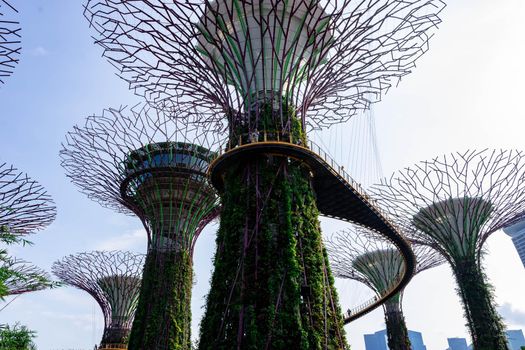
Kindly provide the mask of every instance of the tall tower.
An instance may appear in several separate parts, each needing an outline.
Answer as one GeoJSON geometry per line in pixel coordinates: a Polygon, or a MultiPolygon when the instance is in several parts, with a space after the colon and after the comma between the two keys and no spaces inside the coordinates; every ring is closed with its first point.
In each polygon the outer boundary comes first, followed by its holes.
{"type": "Polygon", "coordinates": [[[207,166],[214,155],[205,145],[214,147],[212,139],[193,124],[180,120],[172,120],[164,113],[140,105],[131,109],[107,110],[100,116],[88,117],[84,126],[75,128],[68,135],[66,144],[61,152],[62,162],[68,176],[85,194],[105,206],[140,218],[148,234],[148,252],[145,263],[138,307],[130,338],[130,349],[169,349],[174,348],[189,349],[191,342],[191,293],[193,277],[192,256],[195,243],[202,229],[218,215],[218,198],[206,177],[207,166]]]}
{"type": "Polygon", "coordinates": [[[103,336],[98,349],[127,349],[127,343],[138,300],[141,282],[141,272],[144,261],[144,255],[127,252],[115,251],[107,252],[95,251],[68,256],[53,264],[52,271],[60,280],[67,284],[83,290],[91,295],[98,303],[102,311],[105,323],[103,336]]]}
{"type": "MultiPolygon", "coordinates": [[[[369,286],[379,298],[395,287],[397,280],[401,278],[401,274],[405,263],[399,250],[390,242],[380,235],[372,231],[361,228],[353,228],[334,233],[326,242],[332,268],[336,277],[355,280],[369,286]]],[[[409,334],[403,313],[402,304],[404,288],[383,304],[388,344],[389,350],[410,350],[411,346],[409,334]]],[[[415,244],[413,248],[417,260],[416,273],[432,268],[444,262],[444,258],[434,251],[427,247],[415,244]]]]}
{"type": "Polygon", "coordinates": [[[525,219],[519,222],[507,227],[503,228],[503,231],[512,238],[513,243],[525,268],[525,219]]]}
{"type": "Polygon", "coordinates": [[[332,181],[343,185],[341,190],[352,195],[360,210],[350,210],[358,223],[369,224],[372,217],[380,220],[383,229],[399,239],[399,244],[406,244],[390,222],[377,213],[367,196],[345,182],[346,176],[337,173],[328,163],[318,162],[320,156],[309,148],[306,130],[344,121],[380,98],[389,86],[411,70],[416,59],[426,50],[429,36],[439,21],[437,15],[444,6],[440,1],[418,1],[383,0],[372,2],[286,0],[268,1],[192,0],[188,1],[92,0],[86,5],[86,16],[97,33],[96,40],[105,50],[104,54],[119,70],[121,76],[151,103],[168,111],[174,106],[188,112],[210,129],[229,130],[226,151],[210,165],[210,177],[221,195],[222,209],[214,262],[215,266],[204,317],[201,324],[199,349],[271,348],[338,349],[347,348],[340,309],[318,222],[319,208],[327,214],[336,206],[327,197],[335,198],[334,188],[321,188],[332,181]]]}
{"type": "Polygon", "coordinates": [[[485,151],[469,151],[436,158],[398,172],[389,179],[384,180],[372,189],[380,203],[391,211],[412,240],[436,250],[448,261],[456,278],[458,293],[462,301],[474,348],[479,349],[508,350],[508,346],[506,341],[503,322],[496,309],[491,288],[484,274],[481,261],[484,243],[492,233],[516,221],[525,206],[525,155],[521,152],[509,151],[483,150],[485,151]]]}

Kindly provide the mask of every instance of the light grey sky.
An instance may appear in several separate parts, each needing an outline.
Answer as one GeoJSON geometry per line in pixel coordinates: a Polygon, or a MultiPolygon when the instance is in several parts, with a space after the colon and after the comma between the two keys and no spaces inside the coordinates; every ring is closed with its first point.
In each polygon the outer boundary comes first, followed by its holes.
{"type": "MultiPolygon", "coordinates": [[[[100,113],[103,108],[135,103],[141,101],[127,90],[126,84],[115,77],[113,68],[100,57],[102,51],[92,43],[80,1],[54,0],[18,0],[23,32],[23,54],[14,74],[0,90],[2,109],[0,116],[0,161],[13,164],[43,184],[54,197],[58,207],[58,218],[48,229],[30,238],[36,243],[33,247],[15,249],[11,253],[49,269],[52,262],[68,254],[96,249],[127,249],[145,252],[145,233],[137,219],[114,213],[81,195],[66,179],[59,164],[58,151],[67,131],[89,114],[100,113]]],[[[374,107],[380,153],[385,176],[398,169],[441,154],[473,148],[510,148],[525,149],[523,138],[525,112],[523,107],[525,74],[525,43],[523,39],[525,4],[524,0],[453,0],[443,12],[440,29],[432,40],[430,50],[418,62],[418,67],[374,107]]],[[[91,349],[101,338],[102,315],[89,294],[70,288],[23,295],[0,313],[0,323],[20,321],[38,332],[37,344],[40,349],[91,349]]],[[[449,267],[443,266],[418,275],[407,288],[404,300],[405,315],[410,329],[422,331],[428,350],[445,350],[447,337],[468,336],[449,267]]],[[[495,286],[497,299],[509,328],[525,328],[525,272],[509,237],[498,231],[489,239],[484,262],[487,274],[495,286]]],[[[194,335],[196,337],[204,296],[208,289],[216,226],[211,224],[199,238],[195,256],[196,282],[193,301],[194,335]]],[[[347,326],[348,338],[354,350],[364,350],[363,335],[385,328],[382,311],[378,310],[347,326]]],[[[349,150],[348,130],[343,127],[331,132],[333,137],[348,142],[328,150],[345,164],[349,150]]],[[[355,300],[368,291],[338,282],[343,308],[357,304],[355,300]]],[[[347,227],[340,222],[322,219],[324,233],[347,227]]]]}

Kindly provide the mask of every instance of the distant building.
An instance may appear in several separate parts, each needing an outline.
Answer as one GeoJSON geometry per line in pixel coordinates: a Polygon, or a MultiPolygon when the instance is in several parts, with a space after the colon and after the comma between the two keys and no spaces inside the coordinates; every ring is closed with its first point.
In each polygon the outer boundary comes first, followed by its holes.
{"type": "Polygon", "coordinates": [[[525,220],[523,220],[513,225],[503,229],[506,234],[512,237],[512,240],[517,251],[524,266],[525,266],[525,220]]]}
{"type": "MultiPolygon", "coordinates": [[[[525,338],[522,330],[507,330],[506,333],[508,343],[511,350],[521,350],[521,346],[525,346],[525,338]]],[[[473,346],[467,346],[467,342],[465,338],[448,338],[449,348],[446,350],[471,350],[473,346]]]]}
{"type": "Polygon", "coordinates": [[[511,350],[520,350],[522,346],[525,346],[525,338],[522,330],[510,330],[506,331],[507,338],[510,349],[511,350]]]}
{"type": "MultiPolygon", "coordinates": [[[[371,334],[364,334],[365,346],[365,350],[389,350],[388,346],[387,335],[386,330],[382,330],[371,334]]],[[[427,350],[426,346],[425,346],[423,341],[422,334],[419,332],[409,330],[408,333],[411,344],[411,350],[427,350]]]]}
{"type": "Polygon", "coordinates": [[[465,338],[449,338],[447,339],[449,347],[448,350],[467,350],[470,348],[467,346],[467,342],[465,338]]]}

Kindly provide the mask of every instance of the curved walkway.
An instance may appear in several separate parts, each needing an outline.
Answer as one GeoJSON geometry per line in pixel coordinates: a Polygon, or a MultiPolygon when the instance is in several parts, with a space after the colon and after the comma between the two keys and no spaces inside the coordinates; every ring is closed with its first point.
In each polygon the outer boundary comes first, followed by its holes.
{"type": "Polygon", "coordinates": [[[307,147],[293,143],[280,141],[258,141],[231,148],[220,154],[209,166],[209,175],[212,183],[219,192],[223,191],[224,182],[223,177],[225,170],[242,158],[251,157],[262,154],[269,154],[296,159],[308,165],[313,175],[313,185],[317,200],[317,205],[320,213],[324,216],[341,220],[369,228],[388,238],[400,251],[406,263],[405,272],[391,289],[344,314],[344,323],[348,323],[366,314],[379,306],[392,296],[402,290],[409,282],[414,275],[415,267],[415,258],[408,242],[383,212],[356,182],[322,150],[311,141],[307,147]]]}

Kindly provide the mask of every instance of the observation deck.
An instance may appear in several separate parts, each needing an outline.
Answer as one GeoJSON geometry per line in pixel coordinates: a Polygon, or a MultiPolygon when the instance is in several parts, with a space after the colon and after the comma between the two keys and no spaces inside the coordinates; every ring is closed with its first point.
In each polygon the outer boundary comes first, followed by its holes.
{"type": "Polygon", "coordinates": [[[212,183],[219,192],[224,191],[224,174],[227,169],[241,159],[264,154],[285,157],[297,160],[307,165],[313,175],[312,182],[316,197],[317,206],[321,215],[366,227],[386,237],[399,249],[405,263],[405,270],[398,280],[393,283],[393,287],[363,304],[345,313],[344,318],[345,324],[350,322],[366,314],[379,306],[406,286],[414,275],[416,262],[409,243],[395,225],[379,207],[353,179],[329,156],[318,146],[310,141],[305,145],[293,142],[290,135],[283,136],[278,133],[264,134],[254,136],[250,143],[243,143],[243,137],[239,138],[237,145],[220,152],[210,165],[208,171],[212,183]]]}
{"type": "Polygon", "coordinates": [[[142,218],[146,218],[149,226],[149,248],[160,250],[188,249],[192,252],[195,238],[203,227],[218,215],[218,197],[208,180],[206,171],[210,162],[216,155],[204,147],[189,143],[176,142],[151,143],[129,153],[122,162],[122,175],[123,179],[120,185],[120,193],[124,204],[142,218]]]}

